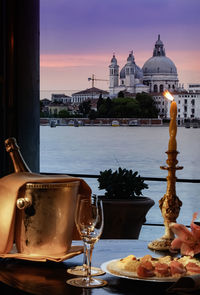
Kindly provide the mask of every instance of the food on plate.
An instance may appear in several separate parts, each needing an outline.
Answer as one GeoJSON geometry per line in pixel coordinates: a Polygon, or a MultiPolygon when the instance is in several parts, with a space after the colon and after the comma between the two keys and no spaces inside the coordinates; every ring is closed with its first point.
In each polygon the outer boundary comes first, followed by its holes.
{"type": "Polygon", "coordinates": [[[172,241],[171,246],[171,251],[175,251],[180,249],[181,254],[184,255],[194,256],[195,254],[200,253],[200,226],[194,223],[195,219],[196,219],[198,214],[194,213],[190,227],[191,231],[185,226],[181,224],[175,223],[171,223],[170,226],[171,229],[177,237],[172,241]]]}
{"type": "Polygon", "coordinates": [[[181,258],[176,257],[166,256],[155,258],[150,255],[146,255],[137,259],[134,255],[130,255],[124,258],[110,262],[107,266],[107,268],[111,273],[130,277],[143,278],[178,278],[182,276],[196,274],[200,274],[200,261],[196,258],[187,256],[179,257],[181,258]]]}
{"type": "Polygon", "coordinates": [[[172,260],[174,261],[171,261],[169,265],[170,269],[171,276],[177,276],[175,277],[183,276],[185,275],[187,271],[185,267],[181,262],[177,260],[172,260]]]}

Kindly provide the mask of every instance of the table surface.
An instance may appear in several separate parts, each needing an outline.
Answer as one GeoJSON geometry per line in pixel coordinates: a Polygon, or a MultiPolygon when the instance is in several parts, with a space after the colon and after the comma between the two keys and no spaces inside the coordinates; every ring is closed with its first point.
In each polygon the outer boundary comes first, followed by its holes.
{"type": "MultiPolygon", "coordinates": [[[[0,259],[0,294],[8,294],[7,291],[8,288],[11,294],[18,294],[57,295],[71,295],[75,294],[93,295],[116,294],[130,294],[134,295],[139,294],[166,294],[166,290],[172,283],[136,281],[124,278],[121,278],[108,274],[98,277],[107,281],[108,285],[100,288],[86,289],[74,287],[67,284],[66,280],[73,277],[66,272],[67,268],[77,265],[81,265],[83,260],[83,256],[82,254],[60,263],[52,262],[33,262],[14,259],[0,259]]],[[[166,253],[151,251],[147,246],[149,241],[133,240],[104,240],[102,239],[95,244],[92,260],[92,265],[99,267],[103,262],[124,257],[128,255],[133,254],[138,257],[150,254],[155,257],[166,255],[166,253]]],[[[81,245],[81,241],[75,241],[73,245],[81,245]]]]}

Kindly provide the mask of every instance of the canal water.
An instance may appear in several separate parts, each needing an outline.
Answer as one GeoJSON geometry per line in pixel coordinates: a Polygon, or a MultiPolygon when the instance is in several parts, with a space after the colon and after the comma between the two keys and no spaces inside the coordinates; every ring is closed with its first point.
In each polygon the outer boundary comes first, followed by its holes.
{"type": "MultiPolygon", "coordinates": [[[[57,126],[55,129],[48,126],[40,126],[40,172],[89,174],[99,174],[99,172],[110,168],[115,170],[119,167],[130,169],[137,172],[144,177],[167,177],[167,171],[160,170],[160,166],[166,165],[168,143],[169,139],[169,131],[168,127],[127,127],[95,126],[74,127],[72,126],[57,126]]],[[[185,168],[176,172],[177,178],[200,179],[200,155],[199,151],[200,143],[200,128],[190,128],[178,127],[177,135],[178,165],[185,168]]],[[[193,212],[200,212],[200,184],[188,183],[176,183],[176,189],[177,195],[183,203],[177,222],[186,224],[190,224],[193,212]]],[[[166,182],[145,182],[149,185],[148,189],[143,191],[144,195],[150,197],[155,200],[155,205],[150,210],[147,216],[147,223],[163,223],[163,221],[158,204],[159,199],[166,193],[166,182]]],[[[85,181],[91,186],[93,193],[100,194],[104,193],[98,189],[98,183],[96,179],[85,178],[85,181]]],[[[160,226],[157,230],[160,231],[160,226]]]]}

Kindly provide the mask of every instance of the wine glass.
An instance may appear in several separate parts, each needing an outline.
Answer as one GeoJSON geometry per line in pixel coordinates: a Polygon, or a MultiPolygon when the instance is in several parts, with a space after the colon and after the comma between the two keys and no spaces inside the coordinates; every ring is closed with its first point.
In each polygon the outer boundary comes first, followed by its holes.
{"type": "Polygon", "coordinates": [[[80,235],[86,247],[86,255],[87,259],[86,268],[86,277],[78,277],[67,280],[67,283],[79,287],[88,288],[106,286],[107,282],[101,279],[98,279],[91,276],[91,261],[94,245],[99,239],[102,233],[104,220],[103,219],[103,210],[102,201],[95,198],[85,199],[80,200],[78,207],[77,205],[76,215],[75,220],[76,218],[76,225],[80,235]]]}
{"type": "MultiPolygon", "coordinates": [[[[83,254],[83,264],[81,265],[75,266],[67,269],[67,271],[70,275],[71,274],[79,276],[86,276],[87,274],[87,260],[86,249],[86,245],[84,241],[83,240],[83,245],[84,249],[83,254]]],[[[105,273],[101,268],[97,267],[92,267],[91,265],[91,276],[97,276],[105,274],[105,273]]],[[[75,218],[75,222],[77,226],[78,216],[78,206],[80,206],[80,202],[79,201],[76,209],[75,218]]],[[[92,196],[92,203],[97,202],[97,197],[94,193],[92,196]]]]}
{"type": "MultiPolygon", "coordinates": [[[[67,271],[70,274],[80,276],[86,276],[87,274],[87,261],[86,250],[86,246],[84,242],[83,243],[84,250],[83,253],[83,264],[68,268],[67,271]]],[[[101,268],[97,267],[95,267],[91,266],[91,276],[99,276],[105,274],[105,273],[101,268]]]]}

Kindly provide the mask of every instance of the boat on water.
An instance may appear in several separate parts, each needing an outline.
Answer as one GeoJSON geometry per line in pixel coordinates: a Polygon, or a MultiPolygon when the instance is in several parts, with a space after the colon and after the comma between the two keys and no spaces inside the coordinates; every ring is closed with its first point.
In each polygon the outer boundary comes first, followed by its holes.
{"type": "Polygon", "coordinates": [[[78,120],[74,120],[74,127],[79,127],[79,123],[78,120]]]}
{"type": "Polygon", "coordinates": [[[131,120],[130,122],[129,120],[128,126],[139,126],[140,125],[138,121],[139,120],[131,120]]]}
{"type": "Polygon", "coordinates": [[[111,124],[111,126],[116,127],[120,126],[119,121],[115,120],[113,120],[111,124]]]}
{"type": "Polygon", "coordinates": [[[185,128],[190,128],[190,123],[188,122],[185,123],[185,128]]]}
{"type": "Polygon", "coordinates": [[[71,120],[68,122],[68,126],[72,126],[77,127],[85,125],[83,123],[83,121],[75,119],[76,120],[71,120]]]}
{"type": "Polygon", "coordinates": [[[199,127],[198,123],[193,123],[193,126],[191,127],[195,128],[199,128],[199,127]]]}
{"type": "Polygon", "coordinates": [[[74,126],[74,120],[70,120],[68,123],[68,126],[74,126]]]}
{"type": "Polygon", "coordinates": [[[52,128],[57,126],[57,121],[55,120],[50,120],[49,122],[49,126],[52,128]]]}

